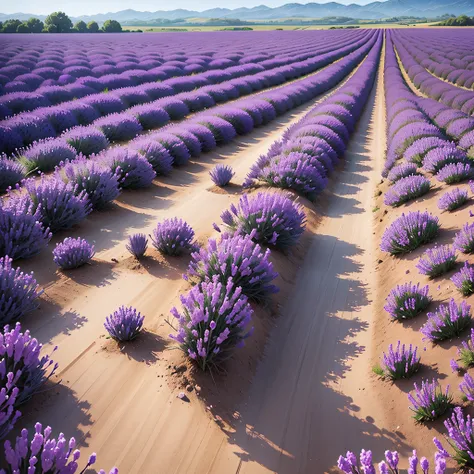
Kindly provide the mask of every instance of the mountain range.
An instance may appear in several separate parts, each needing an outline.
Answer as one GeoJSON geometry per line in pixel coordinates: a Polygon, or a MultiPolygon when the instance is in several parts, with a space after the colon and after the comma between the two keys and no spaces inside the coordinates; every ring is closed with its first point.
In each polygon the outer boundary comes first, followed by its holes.
{"type": "MultiPolygon", "coordinates": [[[[251,20],[272,20],[292,18],[318,18],[334,16],[347,17],[358,19],[378,19],[401,16],[421,17],[434,18],[444,14],[465,15],[474,16],[474,0],[388,0],[383,2],[377,1],[363,5],[354,4],[344,5],[336,2],[322,3],[289,3],[282,6],[273,8],[262,5],[251,8],[239,8],[235,9],[215,8],[199,12],[190,10],[180,9],[166,11],[142,12],[129,9],[117,12],[73,17],[73,21],[83,20],[87,22],[93,20],[101,23],[107,19],[113,19],[120,22],[137,21],[148,21],[158,19],[173,20],[191,18],[213,18],[251,20]]],[[[25,13],[5,14],[0,13],[0,22],[12,18],[23,20],[32,17],[36,17],[44,20],[45,16],[25,13]]]]}

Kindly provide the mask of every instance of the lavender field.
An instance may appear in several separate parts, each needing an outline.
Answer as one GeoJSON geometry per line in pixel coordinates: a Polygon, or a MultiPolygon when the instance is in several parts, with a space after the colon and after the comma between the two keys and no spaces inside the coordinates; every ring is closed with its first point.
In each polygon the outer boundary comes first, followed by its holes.
{"type": "Polygon", "coordinates": [[[133,473],[297,473],[397,474],[474,472],[474,328],[471,309],[474,292],[474,160],[474,55],[470,28],[409,28],[142,34],[14,34],[0,37],[0,336],[0,474],[133,473]]]}

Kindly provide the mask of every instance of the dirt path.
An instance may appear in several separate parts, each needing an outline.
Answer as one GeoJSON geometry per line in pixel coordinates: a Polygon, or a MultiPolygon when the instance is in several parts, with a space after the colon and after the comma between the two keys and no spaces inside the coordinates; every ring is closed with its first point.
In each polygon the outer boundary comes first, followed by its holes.
{"type": "Polygon", "coordinates": [[[319,473],[331,471],[339,454],[348,449],[359,451],[364,446],[379,452],[391,446],[392,437],[384,425],[383,410],[378,405],[377,394],[367,383],[370,376],[370,365],[374,294],[373,247],[373,194],[383,161],[385,116],[382,79],[381,74],[348,150],[343,170],[338,172],[335,184],[329,194],[328,206],[295,283],[295,289],[278,322],[278,326],[270,335],[264,362],[259,367],[250,396],[243,408],[241,428],[232,438],[234,454],[240,459],[236,469],[217,469],[212,472],[261,473],[319,473]]]}

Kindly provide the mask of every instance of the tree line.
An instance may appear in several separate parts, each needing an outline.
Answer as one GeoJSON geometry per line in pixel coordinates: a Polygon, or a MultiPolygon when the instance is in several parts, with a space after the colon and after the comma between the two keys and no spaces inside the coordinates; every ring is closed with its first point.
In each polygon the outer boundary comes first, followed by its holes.
{"type": "Polygon", "coordinates": [[[83,20],[77,22],[73,25],[71,19],[63,12],[55,12],[47,16],[44,23],[37,18],[31,18],[23,22],[17,19],[10,19],[0,23],[0,33],[99,33],[103,32],[110,33],[122,32],[122,26],[117,20],[106,20],[101,29],[96,21],[92,21],[86,24],[83,20]]]}
{"type": "Polygon", "coordinates": [[[450,18],[433,26],[474,26],[474,17],[470,17],[466,15],[461,15],[459,16],[454,18],[450,18]]]}

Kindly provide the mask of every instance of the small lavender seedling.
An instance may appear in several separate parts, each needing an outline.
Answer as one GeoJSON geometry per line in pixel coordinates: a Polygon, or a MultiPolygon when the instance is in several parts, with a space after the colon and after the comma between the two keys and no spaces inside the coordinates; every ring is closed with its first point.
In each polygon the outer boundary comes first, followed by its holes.
{"type": "Polygon", "coordinates": [[[438,247],[434,247],[424,252],[416,266],[421,274],[427,275],[431,278],[437,277],[449,271],[455,267],[457,258],[455,249],[448,245],[438,247]]]}
{"type": "Polygon", "coordinates": [[[107,317],[104,326],[111,337],[119,341],[130,341],[136,338],[142,329],[144,318],[135,308],[123,306],[107,317]]]}
{"type": "Polygon", "coordinates": [[[227,185],[235,174],[232,168],[226,165],[218,164],[209,172],[210,176],[212,180],[216,186],[223,187],[227,185]]]}
{"type": "Polygon", "coordinates": [[[148,246],[148,239],[145,234],[138,233],[130,236],[126,245],[127,250],[136,258],[139,259],[144,256],[148,246]]]}
{"type": "Polygon", "coordinates": [[[95,253],[94,246],[90,244],[84,239],[67,237],[63,241],[58,243],[53,251],[53,260],[55,264],[63,270],[74,269],[89,263],[95,253]]]}
{"type": "Polygon", "coordinates": [[[438,380],[434,379],[430,382],[429,380],[423,381],[420,388],[416,383],[414,384],[415,392],[408,394],[408,398],[412,405],[410,408],[414,413],[414,419],[419,422],[433,421],[441,416],[454,405],[452,396],[449,392],[449,384],[444,392],[438,380]]]}
{"type": "Polygon", "coordinates": [[[399,285],[391,291],[386,300],[386,304],[384,308],[390,315],[394,319],[400,321],[407,319],[412,319],[427,308],[431,301],[431,298],[428,293],[430,288],[427,286],[420,288],[420,284],[414,285],[410,282],[402,285],[399,285]]]}
{"type": "Polygon", "coordinates": [[[428,319],[421,331],[425,338],[435,343],[440,341],[457,337],[470,326],[472,321],[470,307],[465,300],[458,306],[453,299],[451,299],[448,305],[440,305],[437,311],[428,313],[428,319]]]}

